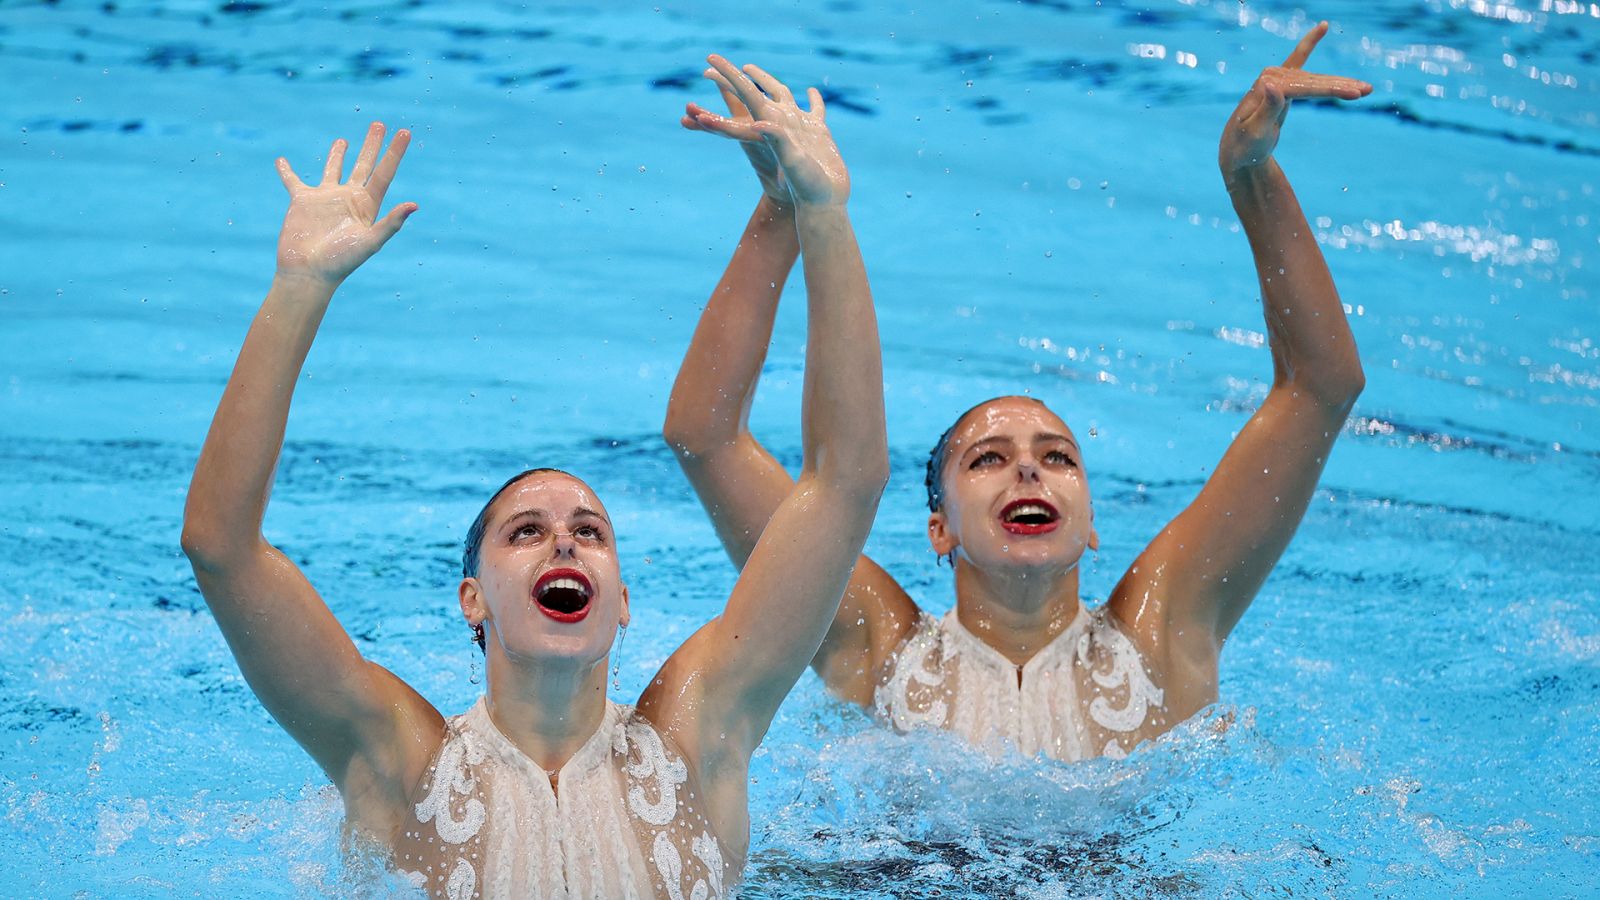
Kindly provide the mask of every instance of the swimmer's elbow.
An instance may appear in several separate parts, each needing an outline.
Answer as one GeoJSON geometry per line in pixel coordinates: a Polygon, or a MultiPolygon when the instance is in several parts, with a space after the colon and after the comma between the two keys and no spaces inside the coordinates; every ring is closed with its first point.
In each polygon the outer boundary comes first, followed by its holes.
{"type": "Polygon", "coordinates": [[[1309,386],[1313,394],[1324,407],[1346,414],[1353,408],[1357,399],[1364,390],[1366,384],[1364,371],[1358,359],[1352,359],[1336,371],[1327,373],[1313,380],[1309,386]]]}
{"type": "Polygon", "coordinates": [[[1293,372],[1284,385],[1296,393],[1310,398],[1319,406],[1331,412],[1347,415],[1366,386],[1365,374],[1358,357],[1352,352],[1348,357],[1333,365],[1307,366],[1306,370],[1293,372]]]}
{"type": "Polygon", "coordinates": [[[229,534],[226,530],[205,524],[202,520],[186,516],[179,539],[180,547],[194,569],[214,572],[228,569],[260,543],[259,535],[253,535],[246,541],[229,534]]]}
{"type": "Polygon", "coordinates": [[[215,569],[221,555],[218,544],[211,532],[186,519],[182,528],[179,541],[181,549],[194,569],[215,569]]]}
{"type": "Polygon", "coordinates": [[[825,481],[835,489],[859,501],[876,503],[886,487],[890,476],[890,464],[886,443],[873,442],[871,446],[856,448],[855,452],[819,452],[815,471],[818,478],[825,481]]]}
{"type": "Polygon", "coordinates": [[[692,411],[677,403],[671,403],[662,430],[662,437],[680,461],[685,462],[703,459],[731,442],[729,436],[720,434],[711,425],[702,411],[692,411]]]}
{"type": "Polygon", "coordinates": [[[753,438],[741,427],[721,427],[714,423],[706,421],[704,416],[669,410],[661,435],[681,465],[693,465],[712,464],[728,458],[727,453],[753,442],[753,438]]]}
{"type": "Polygon", "coordinates": [[[679,412],[670,408],[661,433],[662,438],[680,460],[694,458],[703,454],[700,437],[697,430],[688,426],[679,412]]]}

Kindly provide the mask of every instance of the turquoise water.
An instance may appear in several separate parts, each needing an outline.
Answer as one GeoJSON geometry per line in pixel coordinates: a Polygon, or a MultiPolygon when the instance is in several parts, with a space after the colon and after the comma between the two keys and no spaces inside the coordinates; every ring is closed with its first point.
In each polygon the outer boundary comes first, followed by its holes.
{"type": "MultiPolygon", "coordinates": [[[[1375,95],[1351,107],[1296,107],[1279,150],[1348,302],[1369,382],[1298,537],[1223,654],[1222,706],[1124,763],[981,762],[936,736],[892,736],[802,680],[755,761],[748,896],[1593,896],[1600,865],[1600,604],[1593,572],[1599,511],[1600,6],[1564,0],[1367,3],[1103,2],[838,3],[648,5],[379,2],[328,8],[277,3],[7,4],[0,8],[0,771],[0,883],[8,896],[297,896],[356,889],[339,864],[337,798],[244,686],[176,548],[183,494],[207,423],[270,270],[284,198],[270,162],[279,153],[313,173],[329,140],[380,118],[418,134],[390,197],[422,204],[403,233],[343,289],[306,366],[266,530],[302,564],[363,648],[449,712],[471,703],[476,653],[452,601],[460,537],[487,493],[522,466],[558,463],[590,479],[614,512],[636,608],[615,695],[630,700],[668,652],[720,606],[734,575],[657,433],[677,359],[758,190],[734,146],[678,129],[682,103],[715,98],[695,77],[710,49],[826,89],[883,324],[893,476],[869,550],[931,610],[949,608],[952,587],[922,537],[921,461],[953,415],[982,397],[1025,390],[1050,402],[1083,435],[1103,547],[1086,569],[1087,595],[1102,598],[1143,543],[1186,503],[1261,396],[1270,371],[1247,248],[1214,168],[1216,135],[1238,96],[1316,15],[1335,22],[1311,67],[1372,80],[1375,95]]],[[[770,447],[797,458],[802,304],[785,306],[754,422],[770,447]]]]}

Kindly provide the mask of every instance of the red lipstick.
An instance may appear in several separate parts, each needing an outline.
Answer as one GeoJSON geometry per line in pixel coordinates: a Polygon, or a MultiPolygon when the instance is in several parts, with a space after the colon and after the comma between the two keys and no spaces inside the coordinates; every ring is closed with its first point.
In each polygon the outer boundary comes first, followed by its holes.
{"type": "Polygon", "coordinates": [[[591,582],[581,571],[570,568],[560,568],[547,571],[536,582],[533,592],[533,600],[538,609],[547,616],[561,623],[574,623],[582,621],[589,613],[593,591],[591,582]]]}
{"type": "Polygon", "coordinates": [[[1041,499],[1019,499],[1007,504],[1002,510],[999,517],[1001,526],[1007,532],[1018,535],[1037,535],[1052,532],[1059,527],[1060,515],[1058,510],[1051,504],[1041,499]]]}

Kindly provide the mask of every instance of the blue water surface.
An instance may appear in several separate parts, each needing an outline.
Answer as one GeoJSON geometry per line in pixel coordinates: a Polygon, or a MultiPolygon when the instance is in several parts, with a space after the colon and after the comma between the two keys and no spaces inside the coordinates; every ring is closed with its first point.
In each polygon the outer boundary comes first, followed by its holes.
{"type": "MultiPolygon", "coordinates": [[[[1274,0],[669,3],[370,2],[342,4],[165,0],[146,3],[7,3],[0,7],[0,839],[6,896],[302,896],[384,890],[340,861],[338,798],[246,688],[176,547],[186,482],[227,374],[272,272],[274,238],[286,201],[271,164],[280,153],[310,176],[334,136],[357,137],[375,117],[417,133],[390,197],[422,209],[336,298],[301,380],[266,528],[317,584],[363,650],[450,713],[472,702],[476,656],[453,599],[461,536],[488,492],[522,466],[560,464],[592,481],[615,515],[636,612],[614,695],[629,701],[676,644],[719,609],[735,575],[657,432],[679,357],[759,190],[734,145],[678,127],[683,102],[716,100],[697,74],[713,49],[822,89],[855,184],[852,205],[882,320],[893,475],[869,550],[931,611],[949,608],[953,587],[926,544],[920,482],[926,450],[960,410],[992,394],[1026,392],[1050,402],[1083,437],[1103,548],[1085,564],[1087,597],[1102,598],[1146,541],[1188,502],[1264,393],[1271,373],[1251,259],[1214,166],[1220,125],[1261,67],[1280,60],[1317,16],[1334,23],[1310,68],[1369,79],[1374,95],[1350,106],[1297,105],[1279,150],[1347,303],[1369,380],[1298,536],[1223,654],[1222,704],[1124,763],[977,759],[940,735],[894,736],[802,680],[754,762],[752,851],[744,894],[751,897],[1594,897],[1600,864],[1600,604],[1595,583],[1600,404],[1600,5],[1576,0],[1331,0],[1313,9],[1274,0]]],[[[753,424],[782,458],[797,460],[803,303],[783,309],[753,424]]]]}

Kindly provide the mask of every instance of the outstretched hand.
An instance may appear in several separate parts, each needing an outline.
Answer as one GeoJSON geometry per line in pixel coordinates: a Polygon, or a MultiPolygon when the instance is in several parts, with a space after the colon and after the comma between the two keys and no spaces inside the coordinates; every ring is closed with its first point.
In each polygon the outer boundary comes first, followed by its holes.
{"type": "Polygon", "coordinates": [[[846,203],[849,192],[849,175],[825,122],[825,103],[816,88],[807,89],[810,110],[801,110],[788,87],[755,65],[746,65],[742,70],[721,56],[711,55],[705,76],[717,84],[732,115],[720,116],[694,103],[689,104],[681,123],[687,128],[740,140],[769,198],[783,204],[825,205],[846,203]]]}
{"type": "MultiPolygon", "coordinates": [[[[717,134],[738,140],[757,175],[764,193],[769,200],[786,207],[793,203],[781,169],[772,148],[753,127],[755,118],[732,91],[719,84],[718,88],[729,111],[727,116],[719,115],[693,102],[688,103],[681,124],[687,129],[717,134]]],[[[706,75],[710,79],[716,72],[708,68],[706,75]]]]}
{"type": "Polygon", "coordinates": [[[1232,114],[1224,130],[1219,149],[1219,163],[1224,177],[1228,179],[1264,164],[1272,158],[1291,100],[1309,98],[1358,99],[1371,93],[1373,85],[1357,79],[1306,72],[1302,67],[1328,29],[1328,22],[1322,21],[1306,33],[1282,65],[1266,68],[1232,114]]]}
{"type": "Polygon", "coordinates": [[[381,122],[371,124],[348,181],[340,182],[347,142],[339,138],[330,148],[320,183],[308,186],[298,178],[285,158],[277,158],[276,168],[292,200],[284,221],[278,244],[278,274],[313,278],[335,286],[386,244],[418,206],[410,202],[399,204],[379,221],[377,213],[411,138],[408,130],[398,131],[380,160],[379,155],[385,129],[381,122]]]}

